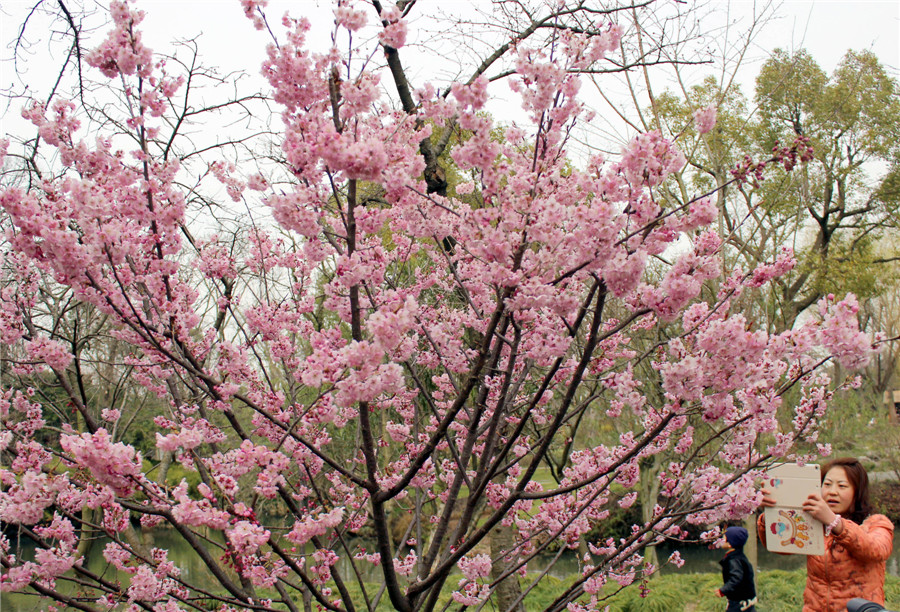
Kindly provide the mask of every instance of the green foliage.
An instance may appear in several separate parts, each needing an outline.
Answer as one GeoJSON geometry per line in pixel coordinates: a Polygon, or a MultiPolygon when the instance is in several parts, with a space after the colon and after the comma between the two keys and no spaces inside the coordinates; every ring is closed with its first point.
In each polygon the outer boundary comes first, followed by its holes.
{"type": "Polygon", "coordinates": [[[746,152],[754,149],[752,130],[748,129],[749,122],[747,100],[738,86],[723,92],[719,83],[714,77],[707,77],[702,83],[691,88],[687,99],[668,91],[655,98],[654,108],[664,131],[671,135],[681,134],[681,141],[692,163],[699,167],[700,172],[691,175],[692,185],[702,191],[716,187],[715,175],[723,168],[732,168],[746,152]],[[693,111],[711,105],[717,106],[717,119],[715,128],[699,140],[692,116],[693,111]],[[691,147],[690,142],[696,143],[691,147]]]}
{"type": "MultiPolygon", "coordinates": [[[[683,611],[702,612],[720,612],[724,607],[723,600],[714,595],[715,589],[721,586],[721,576],[712,573],[696,574],[676,574],[659,575],[648,582],[649,590],[643,598],[639,589],[628,588],[608,599],[610,612],[679,612],[683,611]]],[[[801,609],[806,581],[806,570],[787,571],[771,570],[757,573],[759,610],[767,612],[796,612],[801,609]]],[[[900,578],[888,575],[885,584],[886,601],[890,606],[900,601],[900,578]]],[[[542,609],[546,602],[534,598],[526,609],[542,609]]]]}
{"type": "Polygon", "coordinates": [[[792,327],[798,315],[828,293],[839,295],[851,292],[863,299],[880,295],[895,280],[884,262],[897,255],[893,248],[878,249],[890,241],[897,229],[900,183],[900,87],[871,52],[848,51],[832,74],[827,74],[807,51],[789,52],[777,49],[762,67],[756,82],[753,113],[739,89],[710,78],[682,94],[667,92],[657,98],[652,110],[664,132],[678,137],[689,161],[676,187],[669,183],[667,198],[682,203],[689,192],[719,186],[720,224],[730,234],[724,267],[739,266],[745,270],[772,260],[784,246],[793,246],[799,265],[778,283],[740,297],[750,318],[776,332],[792,327]],[[732,178],[730,172],[746,152],[759,161],[769,157],[776,143],[784,147],[801,135],[809,138],[814,150],[814,160],[789,172],[775,164],[766,168],[765,180],[759,183],[725,184],[732,178]],[[705,135],[695,133],[691,113],[710,104],[717,106],[717,126],[705,135]]]}
{"type": "Polygon", "coordinates": [[[889,518],[895,525],[900,525],[900,482],[880,481],[871,484],[870,491],[871,499],[873,507],[877,513],[883,514],[889,518]]]}
{"type": "Polygon", "coordinates": [[[890,607],[890,608],[895,610],[900,608],[900,577],[888,575],[886,578],[885,587],[885,601],[890,607]]]}
{"type": "MultiPolygon", "coordinates": [[[[849,455],[877,458],[882,449],[878,435],[880,431],[890,429],[890,424],[887,415],[876,409],[880,404],[880,399],[877,393],[865,386],[859,389],[839,391],[829,403],[829,410],[825,419],[821,425],[820,440],[832,444],[833,453],[838,456],[849,455]]],[[[875,468],[875,465],[866,465],[867,469],[875,468]]]]}
{"type": "Polygon", "coordinates": [[[821,101],[822,123],[833,131],[852,126],[859,149],[883,156],[897,151],[900,128],[897,124],[897,115],[900,103],[897,98],[897,85],[871,51],[848,51],[835,71],[821,101]]]}
{"type": "Polygon", "coordinates": [[[803,604],[803,594],[806,582],[806,570],[789,571],[773,570],[758,573],[758,599],[760,603],[760,607],[771,612],[795,612],[801,609],[803,604]]]}
{"type": "Polygon", "coordinates": [[[813,136],[805,120],[820,108],[821,93],[825,90],[828,80],[827,76],[807,51],[801,50],[792,55],[781,49],[776,49],[761,69],[756,81],[756,93],[755,100],[759,108],[763,138],[763,147],[771,147],[778,141],[793,140],[794,136],[804,134],[813,136]]]}
{"type": "Polygon", "coordinates": [[[883,178],[877,189],[875,196],[878,200],[895,210],[900,206],[900,159],[895,158],[889,170],[883,178]]]}
{"type": "Polygon", "coordinates": [[[670,612],[674,610],[684,610],[689,603],[701,604],[708,593],[711,600],[717,600],[719,605],[714,609],[721,609],[721,600],[712,595],[712,591],[720,585],[714,575],[696,575],[684,576],[671,574],[657,577],[650,581],[647,589],[631,588],[624,589],[609,600],[610,612],[670,612]]]}

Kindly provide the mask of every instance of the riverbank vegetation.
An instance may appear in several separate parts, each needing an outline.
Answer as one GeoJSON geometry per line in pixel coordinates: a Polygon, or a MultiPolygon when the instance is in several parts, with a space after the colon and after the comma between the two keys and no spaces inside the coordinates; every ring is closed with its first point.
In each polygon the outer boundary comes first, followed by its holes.
{"type": "MultiPolygon", "coordinates": [[[[705,572],[705,574],[676,574],[662,575],[651,581],[649,590],[628,589],[615,596],[610,602],[610,612],[673,612],[683,610],[687,612],[720,612],[724,606],[722,600],[714,595],[714,590],[721,585],[721,576],[705,572]]],[[[757,608],[762,612],[798,612],[802,606],[802,594],[805,586],[806,570],[785,571],[781,570],[760,571],[757,576],[759,604],[757,608]]],[[[900,577],[886,576],[886,602],[896,608],[900,601],[900,577]]],[[[535,609],[540,609],[539,603],[535,609]]]]}

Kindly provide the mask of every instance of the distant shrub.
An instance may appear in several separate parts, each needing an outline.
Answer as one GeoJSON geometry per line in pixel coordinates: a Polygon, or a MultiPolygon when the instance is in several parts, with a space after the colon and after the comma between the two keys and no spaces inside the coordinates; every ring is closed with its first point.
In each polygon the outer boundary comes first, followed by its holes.
{"type": "Polygon", "coordinates": [[[900,521],[900,482],[883,482],[878,482],[872,483],[870,491],[873,505],[876,511],[885,515],[897,526],[900,521]]]}

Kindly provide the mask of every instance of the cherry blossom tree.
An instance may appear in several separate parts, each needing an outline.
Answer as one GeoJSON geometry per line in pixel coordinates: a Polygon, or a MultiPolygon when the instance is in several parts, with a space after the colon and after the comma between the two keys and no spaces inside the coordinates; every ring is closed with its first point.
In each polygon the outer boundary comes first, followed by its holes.
{"type": "MultiPolygon", "coordinates": [[[[466,78],[446,88],[411,86],[400,60],[415,3],[337,3],[328,49],[313,53],[309,21],[285,16],[280,29],[263,13],[264,2],[241,1],[250,20],[274,33],[262,64],[281,118],[279,165],[251,169],[222,160],[209,166],[231,200],[268,210],[242,229],[239,242],[198,212],[182,158],[168,153],[181,122],[171,120],[183,82],[141,42],[141,12],[126,2],[111,3],[112,30],[84,59],[120,95],[115,130],[86,133],[73,101],[29,105],[24,111],[61,167],[28,189],[8,187],[0,195],[8,222],[5,278],[0,295],[0,335],[7,346],[0,413],[3,420],[1,518],[37,543],[31,559],[2,536],[3,591],[29,591],[79,610],[372,610],[384,599],[401,611],[497,606],[516,610],[564,550],[583,548],[578,573],[568,578],[546,610],[596,610],[615,589],[642,582],[655,571],[641,556],[646,545],[683,536],[683,524],[713,525],[755,510],[754,476],[771,461],[794,456],[796,443],[814,443],[833,385],[819,367],[834,359],[849,370],[866,364],[873,342],[858,330],[855,298],[825,297],[815,318],[779,334],[754,329],[735,307],[737,296],[787,273],[795,263],[789,252],[752,270],[721,270],[722,237],[708,227],[717,217],[713,193],[700,193],[680,206],[664,205],[655,194],[686,161],[677,144],[655,131],[636,135],[616,159],[590,158],[579,168],[566,155],[571,132],[589,116],[579,101],[580,73],[596,70],[622,46],[614,9],[592,10],[582,3],[517,6],[524,25],[466,78]],[[123,412],[91,402],[72,384],[78,349],[36,309],[49,282],[101,316],[118,348],[101,365],[124,372],[157,400],[155,455],[115,437],[123,412]],[[591,541],[591,528],[637,497],[639,462],[673,451],[660,473],[660,504],[624,538],[591,541]],[[497,123],[486,110],[494,88],[485,72],[503,57],[527,123],[497,123]],[[166,529],[192,550],[215,587],[184,573],[168,551],[135,538],[135,524],[143,532],[166,529]],[[627,412],[634,427],[609,444],[576,433],[585,413],[614,421],[627,412]],[[76,419],[49,415],[37,384],[39,374],[59,380],[76,419]],[[90,570],[77,544],[88,532],[103,532],[105,572],[90,570]],[[634,372],[650,363],[664,392],[647,395],[634,372]],[[774,418],[788,389],[801,390],[787,427],[774,418]],[[194,480],[158,476],[165,456],[194,480]],[[647,331],[662,325],[678,332],[647,347],[647,331]],[[381,90],[382,80],[398,90],[399,105],[381,90]],[[449,184],[443,162],[466,180],[449,184]],[[542,478],[551,462],[559,480],[542,478]]],[[[810,155],[800,138],[767,160],[745,160],[730,181],[747,181],[769,163],[792,167],[810,155]]],[[[713,128],[715,112],[704,108],[694,115],[699,133],[713,128]]]]}

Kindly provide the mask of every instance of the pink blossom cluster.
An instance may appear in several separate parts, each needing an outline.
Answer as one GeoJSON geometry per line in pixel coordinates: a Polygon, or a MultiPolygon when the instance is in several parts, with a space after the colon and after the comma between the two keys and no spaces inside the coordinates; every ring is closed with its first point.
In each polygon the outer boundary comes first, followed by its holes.
{"type": "Polygon", "coordinates": [[[241,0],[241,4],[245,14],[252,22],[254,26],[257,30],[262,30],[265,26],[265,22],[263,18],[260,14],[267,5],[269,0],[241,0]]]}
{"type": "MultiPolygon", "coordinates": [[[[57,579],[67,573],[81,559],[76,554],[76,541],[73,527],[70,521],[54,513],[53,520],[49,525],[36,527],[35,532],[44,540],[56,540],[56,544],[51,546],[43,546],[36,549],[34,561],[26,561],[18,565],[14,555],[7,558],[11,565],[9,569],[0,579],[0,591],[8,592],[21,590],[31,582],[37,581],[54,589],[57,579]]],[[[3,555],[6,556],[6,548],[3,555]]]]}
{"type": "Polygon", "coordinates": [[[760,265],[754,271],[748,286],[755,287],[759,287],[765,284],[774,278],[778,278],[790,271],[796,266],[796,260],[793,253],[793,250],[788,247],[783,247],[777,258],[773,263],[760,265]]]}
{"type": "Polygon", "coordinates": [[[337,507],[327,513],[323,513],[315,518],[309,517],[305,520],[296,522],[290,532],[286,537],[297,545],[304,544],[314,537],[320,537],[324,535],[331,529],[338,527],[344,518],[344,507],[337,507]]]}
{"type": "Polygon", "coordinates": [[[407,36],[407,25],[399,9],[394,4],[387,4],[381,11],[380,16],[385,28],[379,33],[379,39],[385,46],[398,49],[405,45],[407,36]]]}
{"type": "Polygon", "coordinates": [[[271,534],[260,525],[245,521],[239,521],[230,529],[226,531],[230,544],[238,554],[245,555],[254,554],[268,541],[271,534]]]}
{"type": "Polygon", "coordinates": [[[171,580],[161,579],[153,569],[146,565],[141,565],[131,578],[131,582],[127,590],[128,597],[132,600],[138,600],[154,602],[158,601],[164,598],[172,587],[173,583],[171,580]]]}
{"type": "Polygon", "coordinates": [[[201,431],[194,429],[182,429],[179,433],[163,436],[157,432],[156,435],[156,447],[164,451],[174,451],[179,448],[183,448],[188,451],[198,446],[204,442],[204,437],[201,431]]]}
{"type": "Polygon", "coordinates": [[[821,327],[824,348],[839,361],[842,367],[852,370],[860,369],[868,363],[873,349],[871,338],[865,333],[859,330],[857,315],[859,305],[854,295],[850,294],[842,300],[837,300],[831,294],[818,303],[820,315],[824,318],[821,327]]]}
{"type": "Polygon", "coordinates": [[[713,104],[704,108],[694,111],[693,118],[699,133],[704,134],[710,132],[716,124],[717,110],[713,104]]]}
{"type": "Polygon", "coordinates": [[[318,549],[313,553],[312,558],[315,563],[311,566],[312,578],[314,583],[320,585],[327,583],[332,575],[332,567],[338,562],[338,556],[332,550],[326,549],[318,549]]]}
{"type": "Polygon", "coordinates": [[[782,163],[786,171],[790,171],[799,163],[804,163],[813,159],[814,149],[810,144],[810,140],[808,136],[801,135],[796,137],[791,146],[781,146],[777,141],[772,150],[773,158],[776,163],[782,163]]]}
{"type": "Polygon", "coordinates": [[[680,171],[686,163],[686,159],[683,153],[676,148],[674,144],[664,139],[658,131],[653,131],[634,138],[623,153],[619,167],[631,185],[653,187],[662,183],[668,175],[680,171]]]}
{"type": "Polygon", "coordinates": [[[173,500],[171,512],[176,521],[187,526],[205,526],[214,529],[224,530],[231,522],[231,516],[228,512],[218,509],[215,498],[208,486],[197,487],[202,497],[198,499],[192,499],[188,494],[188,484],[184,480],[172,491],[171,496],[173,500]]]}
{"type": "Polygon", "coordinates": [[[781,146],[777,141],[772,150],[772,157],[767,161],[755,162],[749,155],[745,155],[743,159],[731,172],[734,179],[740,182],[750,182],[757,187],[761,181],[765,180],[764,172],[768,163],[782,164],[786,171],[791,171],[799,163],[804,163],[813,159],[814,151],[807,136],[798,136],[790,146],[781,146]]]}
{"type": "Polygon", "coordinates": [[[395,558],[393,561],[394,570],[399,574],[403,576],[408,576],[412,575],[416,567],[418,556],[414,550],[408,553],[404,558],[395,558]]]}
{"type": "Polygon", "coordinates": [[[487,555],[480,554],[470,557],[464,557],[459,560],[457,564],[466,581],[475,581],[480,579],[489,577],[491,569],[491,558],[487,555]]]}
{"type": "Polygon", "coordinates": [[[145,15],[142,11],[132,10],[126,0],[113,0],[110,4],[110,12],[115,26],[101,46],[91,51],[86,57],[87,63],[101,70],[106,76],[114,78],[120,75],[131,75],[139,72],[141,76],[148,76],[152,63],[152,52],[142,44],[140,32],[136,27],[143,19],[145,15]]]}
{"type": "Polygon", "coordinates": [[[478,606],[483,604],[491,596],[491,590],[488,585],[472,582],[468,582],[459,590],[454,591],[451,595],[454,601],[464,606],[478,606]]]}
{"type": "Polygon", "coordinates": [[[341,26],[352,32],[358,31],[366,25],[367,19],[364,11],[354,10],[349,2],[340,2],[334,10],[336,23],[341,26]]]}
{"type": "Polygon", "coordinates": [[[26,343],[25,348],[30,358],[46,365],[55,370],[64,370],[72,360],[72,355],[61,343],[51,340],[45,337],[39,337],[26,343]]]}
{"type": "Polygon", "coordinates": [[[34,470],[28,470],[18,478],[11,472],[3,470],[0,474],[3,484],[7,487],[0,496],[0,516],[5,523],[32,525],[39,522],[44,517],[44,511],[54,503],[57,492],[66,485],[62,478],[50,476],[34,470]]]}
{"type": "Polygon", "coordinates": [[[64,435],[60,437],[60,445],[76,466],[85,468],[98,483],[108,486],[118,495],[130,495],[139,485],[143,479],[141,457],[133,447],[120,442],[114,444],[106,429],[100,428],[93,435],[85,433],[80,436],[64,435]]]}

